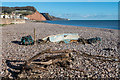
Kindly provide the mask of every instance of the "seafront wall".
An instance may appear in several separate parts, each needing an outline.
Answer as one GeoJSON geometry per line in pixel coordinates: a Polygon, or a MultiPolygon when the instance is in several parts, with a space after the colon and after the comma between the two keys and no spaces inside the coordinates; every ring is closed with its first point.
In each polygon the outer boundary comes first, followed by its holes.
{"type": "Polygon", "coordinates": [[[13,23],[16,24],[25,23],[25,20],[23,19],[1,19],[0,22],[0,24],[9,24],[13,23]]]}

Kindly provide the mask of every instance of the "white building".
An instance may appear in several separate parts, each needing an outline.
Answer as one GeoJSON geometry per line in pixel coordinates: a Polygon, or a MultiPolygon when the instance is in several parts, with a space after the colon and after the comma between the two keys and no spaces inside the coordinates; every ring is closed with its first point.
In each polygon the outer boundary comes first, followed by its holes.
{"type": "Polygon", "coordinates": [[[0,18],[4,18],[11,19],[23,19],[23,18],[22,14],[17,14],[19,15],[13,14],[0,14],[0,18]]]}
{"type": "Polygon", "coordinates": [[[29,18],[25,17],[22,19],[29,20],[29,18]]]}
{"type": "Polygon", "coordinates": [[[0,18],[10,18],[10,15],[6,14],[0,14],[0,18]]]}

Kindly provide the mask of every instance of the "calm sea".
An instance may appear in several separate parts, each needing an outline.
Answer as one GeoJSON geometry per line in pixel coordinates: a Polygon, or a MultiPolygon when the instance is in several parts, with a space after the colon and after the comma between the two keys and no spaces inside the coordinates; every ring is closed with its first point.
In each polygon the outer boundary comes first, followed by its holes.
{"type": "Polygon", "coordinates": [[[80,26],[84,27],[88,27],[101,28],[112,29],[116,29],[120,30],[120,26],[118,29],[118,20],[67,20],[69,21],[65,20],[59,20],[55,21],[45,21],[45,22],[54,24],[67,25],[77,26],[82,27],[80,26]]]}

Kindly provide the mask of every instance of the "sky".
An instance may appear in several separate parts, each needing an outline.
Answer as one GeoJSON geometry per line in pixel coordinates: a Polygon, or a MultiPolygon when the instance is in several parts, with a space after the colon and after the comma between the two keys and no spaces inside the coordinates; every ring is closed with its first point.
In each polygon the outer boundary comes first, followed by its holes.
{"type": "Polygon", "coordinates": [[[119,2],[120,0],[0,0],[3,2],[119,2]]]}
{"type": "MultiPolygon", "coordinates": [[[[44,13],[49,13],[51,15],[58,17],[65,18],[73,20],[117,20],[118,18],[118,0],[116,0],[116,1],[116,2],[2,2],[2,6],[14,7],[19,6],[19,7],[26,6],[34,6],[39,12],[44,13]]],[[[85,0],[88,1],[96,1],[94,0],[85,0]]],[[[109,0],[110,1],[115,1],[115,0],[109,0]]],[[[105,0],[107,1],[109,1],[107,0],[105,0]]]]}

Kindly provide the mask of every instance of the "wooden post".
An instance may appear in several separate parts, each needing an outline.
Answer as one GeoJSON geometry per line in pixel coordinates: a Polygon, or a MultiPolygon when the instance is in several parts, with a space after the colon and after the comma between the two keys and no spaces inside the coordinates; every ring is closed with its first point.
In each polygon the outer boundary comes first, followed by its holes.
{"type": "Polygon", "coordinates": [[[35,28],[34,29],[34,43],[36,43],[36,39],[35,28]]]}

